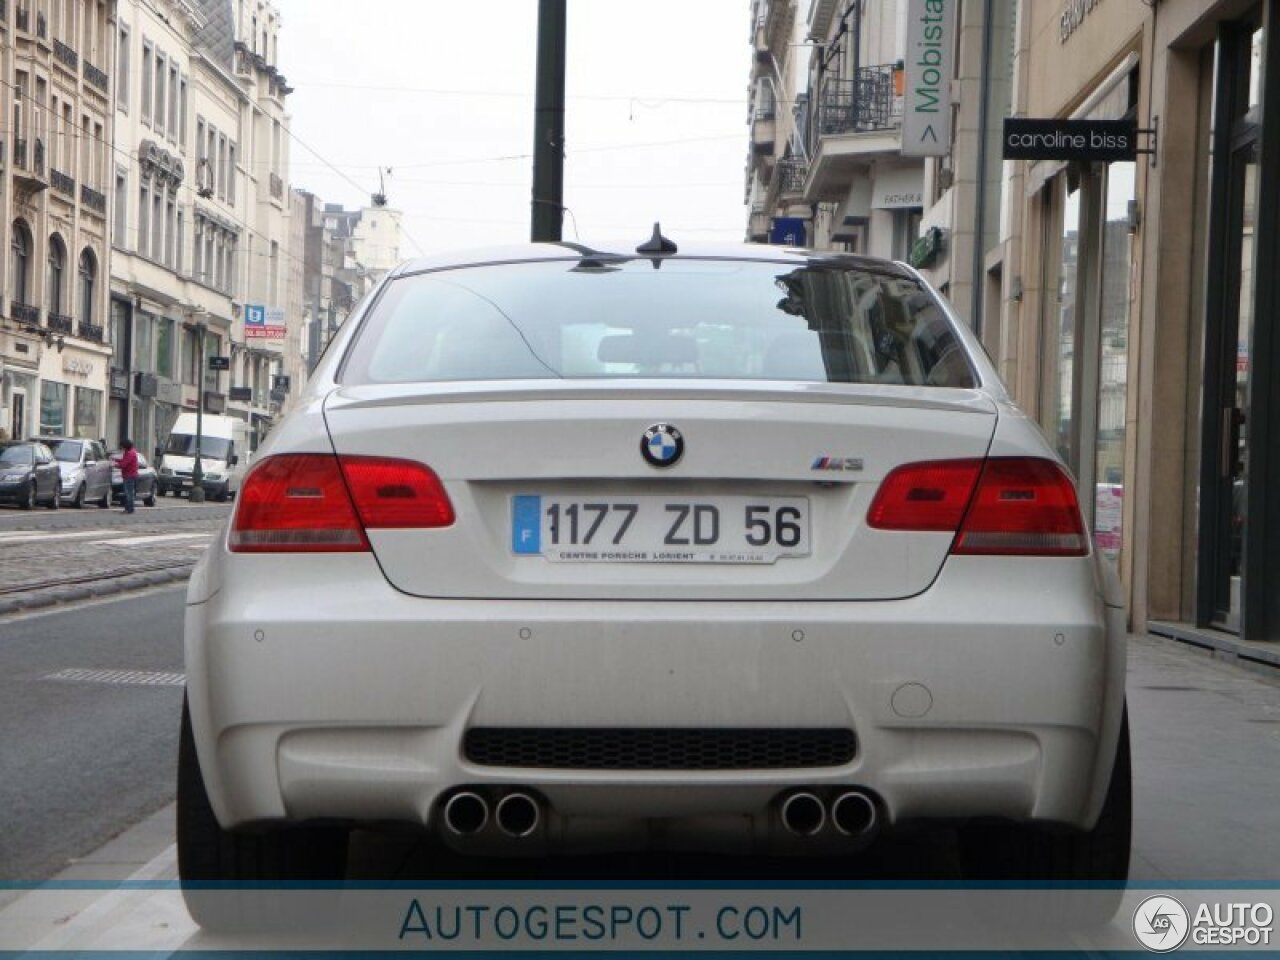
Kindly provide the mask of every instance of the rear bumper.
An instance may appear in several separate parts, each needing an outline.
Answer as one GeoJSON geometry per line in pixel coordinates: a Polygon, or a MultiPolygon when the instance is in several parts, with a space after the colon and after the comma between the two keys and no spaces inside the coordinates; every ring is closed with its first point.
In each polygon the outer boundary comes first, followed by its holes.
{"type": "Polygon", "coordinates": [[[236,556],[231,564],[215,549],[193,576],[185,635],[189,695],[199,757],[214,808],[224,827],[271,819],[343,818],[436,824],[440,797],[458,785],[518,785],[538,791],[565,822],[657,818],[694,823],[709,816],[737,818],[748,832],[760,828],[780,792],[791,787],[863,787],[881,797],[888,820],[1000,816],[1091,826],[1105,792],[1123,698],[1123,630],[1098,596],[1090,559],[1038,562],[953,557],[929,592],[907,600],[871,603],[433,601],[400,594],[384,583],[370,555],[291,558],[288,568],[267,558],[236,556]],[[480,766],[464,759],[461,739],[472,726],[567,727],[849,727],[857,737],[857,755],[839,767],[711,771],[627,771],[520,769],[480,766]]]}

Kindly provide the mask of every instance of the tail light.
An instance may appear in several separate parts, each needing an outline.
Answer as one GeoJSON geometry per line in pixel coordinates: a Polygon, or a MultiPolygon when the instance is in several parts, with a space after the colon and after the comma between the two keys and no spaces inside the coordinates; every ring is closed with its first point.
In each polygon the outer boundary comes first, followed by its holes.
{"type": "Polygon", "coordinates": [[[290,454],[266,458],[249,473],[239,494],[228,545],[233,552],[362,552],[371,549],[364,530],[382,528],[425,528],[447,526],[454,522],[453,508],[437,476],[424,465],[410,461],[364,457],[337,457],[331,454],[290,454]]]}
{"type": "Polygon", "coordinates": [[[868,524],[876,529],[955,532],[951,553],[973,555],[1077,556],[1088,554],[1088,542],[1072,481],[1056,462],[1038,458],[994,458],[986,460],[958,460],[909,464],[893,470],[882,483],[868,513],[868,524]]]}

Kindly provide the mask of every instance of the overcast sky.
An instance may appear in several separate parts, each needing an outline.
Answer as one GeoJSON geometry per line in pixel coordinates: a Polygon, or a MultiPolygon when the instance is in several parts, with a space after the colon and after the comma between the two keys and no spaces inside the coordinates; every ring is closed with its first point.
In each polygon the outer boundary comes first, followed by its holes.
{"type": "MultiPolygon", "coordinates": [[[[350,207],[366,204],[383,167],[390,206],[404,211],[404,255],[529,239],[537,0],[489,0],[481,4],[432,0],[274,0],[283,17],[279,65],[295,92],[288,99],[293,129],[291,184],[350,207]]],[[[656,219],[673,239],[741,241],[745,227],[743,195],[748,139],[746,93],[751,62],[748,0],[569,0],[565,186],[565,238],[592,244],[642,241],[656,219]]]]}

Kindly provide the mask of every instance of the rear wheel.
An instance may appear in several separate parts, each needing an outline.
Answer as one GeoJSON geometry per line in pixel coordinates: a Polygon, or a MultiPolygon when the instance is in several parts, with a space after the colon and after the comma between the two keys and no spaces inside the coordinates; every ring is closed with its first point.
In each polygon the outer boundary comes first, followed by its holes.
{"type": "Polygon", "coordinates": [[[25,498],[21,502],[22,509],[27,510],[31,510],[35,508],[37,501],[37,489],[34,480],[29,487],[25,498]]]}
{"type": "Polygon", "coordinates": [[[1118,907],[1129,872],[1132,803],[1130,743],[1126,709],[1122,718],[1120,736],[1108,791],[1099,817],[1092,830],[1058,830],[1034,824],[998,823],[975,823],[960,829],[961,862],[966,878],[981,883],[989,882],[1044,885],[1042,909],[1035,912],[1043,919],[1064,924],[1098,924],[1108,922],[1118,907]]]}
{"type": "Polygon", "coordinates": [[[52,510],[57,510],[60,506],[60,487],[55,483],[49,502],[46,506],[52,510]]]}
{"type": "Polygon", "coordinates": [[[143,501],[144,505],[148,507],[154,507],[156,504],[156,489],[154,484],[149,490],[147,495],[143,501]]]}
{"type": "Polygon", "coordinates": [[[83,509],[86,505],[86,501],[87,483],[82,483],[77,489],[73,499],[73,506],[77,509],[83,509]]]}
{"type": "Polygon", "coordinates": [[[104,491],[101,497],[97,502],[98,507],[102,509],[109,509],[111,505],[112,493],[111,487],[109,485],[104,491]]]}
{"type": "Polygon", "coordinates": [[[177,797],[177,847],[179,876],[188,910],[199,925],[211,929],[259,929],[292,922],[278,913],[280,905],[261,885],[343,880],[346,868],[348,833],[346,829],[288,826],[245,832],[223,830],[214,815],[200,770],[187,703],[184,698],[179,745],[177,797]]]}

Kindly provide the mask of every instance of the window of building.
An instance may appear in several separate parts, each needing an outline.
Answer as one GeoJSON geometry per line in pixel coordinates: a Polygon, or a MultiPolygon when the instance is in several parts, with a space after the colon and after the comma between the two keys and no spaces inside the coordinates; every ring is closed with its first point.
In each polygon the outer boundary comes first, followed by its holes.
{"type": "Polygon", "coordinates": [[[236,180],[237,176],[236,167],[236,146],[234,142],[229,143],[227,179],[227,199],[228,203],[234,205],[236,198],[236,180]]]}
{"type": "Polygon", "coordinates": [[[163,134],[165,130],[167,111],[166,88],[167,60],[165,56],[157,51],[155,58],[155,71],[153,124],[157,134],[163,134]]]}
{"type": "Polygon", "coordinates": [[[92,185],[93,189],[105,189],[106,155],[107,145],[104,135],[103,124],[94,122],[94,134],[92,144],[93,156],[92,171],[93,169],[92,185]]]}
{"type": "Polygon", "coordinates": [[[144,41],[143,47],[141,77],[141,106],[143,123],[150,125],[151,121],[152,107],[153,61],[153,49],[149,42],[144,41]]]}
{"type": "Polygon", "coordinates": [[[69,386],[64,383],[60,383],[46,379],[41,382],[40,423],[39,432],[43,435],[66,435],[67,431],[68,400],[69,386]]]}
{"type": "Polygon", "coordinates": [[[174,322],[171,318],[162,317],[156,318],[155,327],[156,359],[155,372],[160,376],[167,378],[172,378],[174,369],[173,355],[174,345],[174,322]]]}
{"type": "Polygon", "coordinates": [[[199,335],[198,330],[192,327],[184,327],[182,331],[181,364],[182,382],[187,385],[193,386],[197,384],[200,366],[199,345],[199,335]]]}
{"type": "Polygon", "coordinates": [[[204,260],[203,242],[204,238],[204,222],[198,216],[195,220],[193,244],[193,255],[192,270],[193,278],[203,282],[204,260]]]}
{"type": "Polygon", "coordinates": [[[80,323],[92,325],[95,320],[95,309],[97,269],[96,257],[90,249],[86,248],[81,253],[79,265],[80,297],[80,323]]]}
{"type": "Polygon", "coordinates": [[[103,435],[101,429],[102,391],[81,386],[76,388],[75,395],[74,422],[74,435],[86,439],[97,439],[103,435]]]}
{"type": "Polygon", "coordinates": [[[74,176],[75,124],[73,118],[73,106],[69,103],[64,103],[62,111],[63,128],[63,166],[68,174],[74,176]]]}
{"type": "Polygon", "coordinates": [[[153,333],[154,319],[152,315],[139,311],[135,313],[134,326],[134,334],[133,369],[144,372],[154,372],[153,333]]]}
{"type": "Polygon", "coordinates": [[[113,298],[111,302],[111,337],[112,355],[111,364],[114,368],[123,370],[128,368],[128,354],[129,340],[128,336],[129,318],[129,307],[126,303],[113,298]]]}
{"type": "Polygon", "coordinates": [[[174,267],[175,271],[180,274],[183,272],[184,264],[184,213],[179,209],[176,214],[175,262],[174,267]]]}
{"type": "Polygon", "coordinates": [[[51,314],[63,315],[63,293],[65,286],[66,249],[60,237],[55,233],[50,239],[48,255],[46,309],[51,314]]]}
{"type": "Polygon", "coordinates": [[[227,169],[228,143],[226,136],[220,134],[218,140],[218,191],[219,197],[225,200],[227,196],[227,186],[229,178],[227,169]]]}
{"type": "Polygon", "coordinates": [[[186,144],[185,139],[188,120],[188,82],[187,75],[182,74],[179,85],[179,127],[178,132],[179,144],[185,149],[186,144]]]}
{"type": "Polygon", "coordinates": [[[168,130],[170,140],[177,142],[180,137],[179,121],[180,107],[180,76],[179,65],[175,62],[171,62],[169,68],[169,77],[168,130]]]}
{"type": "Polygon", "coordinates": [[[174,200],[170,198],[166,204],[166,233],[165,264],[172,268],[175,262],[176,248],[176,209],[174,200]]]}
{"type": "Polygon", "coordinates": [[[145,256],[149,248],[149,233],[150,189],[148,183],[144,182],[140,185],[139,196],[139,206],[136,251],[140,254],[145,256]]]}
{"type": "Polygon", "coordinates": [[[116,72],[116,100],[117,108],[127,114],[129,105],[130,61],[130,32],[128,24],[120,22],[118,26],[116,72]]]}
{"type": "Polygon", "coordinates": [[[31,234],[25,223],[19,219],[13,225],[11,233],[11,244],[10,273],[11,295],[14,301],[28,306],[30,300],[30,283],[32,247],[31,234]]]}
{"type": "Polygon", "coordinates": [[[157,262],[163,262],[165,225],[163,217],[163,191],[158,184],[152,193],[151,219],[152,227],[150,258],[157,262]]]}
{"type": "Polygon", "coordinates": [[[115,181],[115,203],[113,228],[114,242],[119,246],[127,248],[127,223],[128,181],[127,174],[123,171],[117,169],[115,181]]]}

